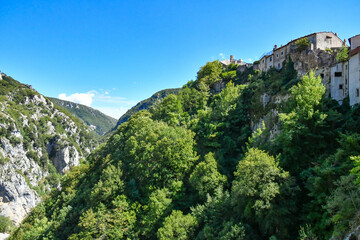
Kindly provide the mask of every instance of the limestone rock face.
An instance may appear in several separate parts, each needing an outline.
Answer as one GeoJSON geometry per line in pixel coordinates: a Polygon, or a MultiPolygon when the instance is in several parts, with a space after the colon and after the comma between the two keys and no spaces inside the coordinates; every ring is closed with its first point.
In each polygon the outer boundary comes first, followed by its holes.
{"type": "Polygon", "coordinates": [[[57,107],[48,99],[38,93],[29,86],[19,83],[3,74],[3,91],[8,90],[2,97],[0,103],[0,215],[8,217],[17,225],[25,218],[32,208],[39,204],[44,193],[48,193],[52,187],[61,188],[54,172],[50,171],[54,166],[59,174],[63,174],[74,166],[79,165],[81,158],[88,154],[90,149],[95,148],[95,142],[90,133],[91,129],[81,122],[77,121],[57,107]]]}
{"type": "Polygon", "coordinates": [[[57,140],[57,142],[49,144],[47,150],[50,156],[52,162],[56,169],[59,173],[63,174],[67,171],[70,170],[71,167],[76,166],[80,164],[80,155],[76,148],[73,146],[67,146],[61,147],[61,141],[57,140]]]}
{"type": "Polygon", "coordinates": [[[303,76],[311,70],[313,69],[317,69],[326,67],[330,68],[332,65],[336,63],[336,56],[329,53],[323,50],[317,49],[318,50],[313,50],[303,51],[299,53],[293,53],[290,55],[292,60],[294,63],[294,68],[298,71],[299,77],[303,76]]]}
{"type": "Polygon", "coordinates": [[[21,143],[13,147],[7,139],[1,137],[1,142],[2,148],[0,148],[0,153],[8,158],[8,162],[3,165],[0,169],[0,210],[1,214],[10,218],[15,224],[19,224],[32,208],[41,201],[36,191],[31,188],[38,186],[38,180],[47,176],[47,173],[42,171],[39,165],[27,157],[22,145],[21,143]]]}

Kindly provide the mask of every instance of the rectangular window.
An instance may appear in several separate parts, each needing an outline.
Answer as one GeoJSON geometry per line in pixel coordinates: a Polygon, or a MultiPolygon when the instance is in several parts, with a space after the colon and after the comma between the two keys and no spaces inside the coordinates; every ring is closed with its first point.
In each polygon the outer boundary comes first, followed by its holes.
{"type": "Polygon", "coordinates": [[[343,89],[343,84],[340,84],[339,87],[340,90],[343,89]]]}
{"type": "Polygon", "coordinates": [[[335,72],[334,76],[337,77],[341,77],[342,76],[342,72],[335,72]]]}
{"type": "Polygon", "coordinates": [[[270,63],[272,61],[272,57],[270,57],[270,63]]]}
{"type": "Polygon", "coordinates": [[[359,89],[358,87],[356,90],[356,97],[359,97],[360,94],[359,89]]]}
{"type": "Polygon", "coordinates": [[[324,78],[324,74],[322,72],[320,75],[322,79],[324,78]]]}
{"type": "Polygon", "coordinates": [[[281,55],[284,55],[284,52],[281,52],[281,55]]]}
{"type": "Polygon", "coordinates": [[[278,57],[279,57],[279,54],[275,55],[278,57]]]}

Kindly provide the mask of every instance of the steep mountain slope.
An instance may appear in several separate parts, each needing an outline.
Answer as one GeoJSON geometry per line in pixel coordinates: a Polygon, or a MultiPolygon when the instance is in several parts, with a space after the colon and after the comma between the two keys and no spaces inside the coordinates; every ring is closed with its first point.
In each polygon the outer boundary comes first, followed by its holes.
{"type": "Polygon", "coordinates": [[[346,237],[347,232],[358,231],[360,210],[360,106],[349,107],[346,102],[341,106],[327,97],[320,77],[311,72],[299,79],[293,63],[289,58],[281,70],[271,69],[267,72],[260,73],[252,68],[242,72],[232,66],[224,67],[217,61],[209,62],[198,71],[197,81],[186,84],[176,95],[170,94],[149,109],[135,113],[125,123],[121,124],[107,141],[89,155],[86,162],[75,168],[62,178],[62,191],[51,191],[51,196],[33,211],[20,227],[13,232],[10,239],[178,239],[219,240],[290,239],[357,239],[346,237]]]}
{"type": "Polygon", "coordinates": [[[84,105],[75,103],[68,101],[62,100],[55,98],[48,98],[58,106],[65,109],[69,112],[74,116],[79,118],[85,122],[89,126],[98,134],[101,136],[110,130],[113,129],[117,122],[117,120],[111,117],[104,114],[98,110],[92,108],[84,105]]]}
{"type": "Polygon", "coordinates": [[[46,98],[34,90],[31,86],[19,83],[10,77],[3,74],[0,83],[0,215],[10,218],[16,224],[20,223],[33,207],[39,203],[42,197],[54,187],[60,187],[59,182],[60,174],[63,174],[72,167],[78,165],[90,152],[96,145],[95,135],[90,128],[81,121],[59,108],[46,98]]]}
{"type": "Polygon", "coordinates": [[[115,130],[120,125],[125,122],[134,114],[142,110],[145,110],[150,108],[155,102],[160,100],[166,97],[167,95],[172,94],[177,94],[180,90],[180,88],[177,88],[173,89],[167,89],[159,91],[152,95],[151,97],[141,101],[135,105],[135,106],[128,110],[125,114],[121,116],[116,125],[114,129],[115,130]]]}

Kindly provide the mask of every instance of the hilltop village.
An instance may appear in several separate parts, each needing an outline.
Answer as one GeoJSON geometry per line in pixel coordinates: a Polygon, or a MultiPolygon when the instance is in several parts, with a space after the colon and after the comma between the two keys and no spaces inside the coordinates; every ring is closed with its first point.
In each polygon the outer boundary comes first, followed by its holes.
{"type": "Polygon", "coordinates": [[[336,100],[341,104],[348,95],[351,106],[360,102],[360,34],[349,38],[350,47],[346,44],[346,40],[341,40],[336,33],[330,32],[317,32],[292,40],[285,45],[278,47],[276,44],[271,52],[266,53],[257,61],[253,63],[245,63],[242,59],[236,60],[232,54],[229,58],[220,62],[225,66],[232,64],[237,64],[240,71],[244,71],[247,68],[251,67],[262,72],[267,71],[272,68],[279,70],[282,68],[284,61],[290,58],[294,63],[294,67],[298,72],[300,78],[308,72],[313,69],[317,75],[321,76],[323,84],[326,86],[328,96],[336,100]],[[339,57],[340,51],[346,51],[345,56],[339,57]],[[298,44],[303,44],[302,47],[306,46],[300,52],[298,44]]]}

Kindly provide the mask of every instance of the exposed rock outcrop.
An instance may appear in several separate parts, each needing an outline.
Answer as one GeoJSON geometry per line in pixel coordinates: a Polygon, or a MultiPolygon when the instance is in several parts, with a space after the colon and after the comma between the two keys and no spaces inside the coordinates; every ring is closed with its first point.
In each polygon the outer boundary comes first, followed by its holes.
{"type": "Polygon", "coordinates": [[[49,100],[26,85],[20,83],[6,76],[2,81],[2,96],[0,104],[0,214],[10,218],[15,225],[19,224],[30,211],[34,207],[41,201],[41,196],[50,191],[52,187],[58,187],[58,174],[63,174],[74,166],[79,165],[81,158],[85,157],[95,145],[95,141],[92,137],[90,128],[80,121],[76,121],[69,115],[58,108],[49,100]]]}

